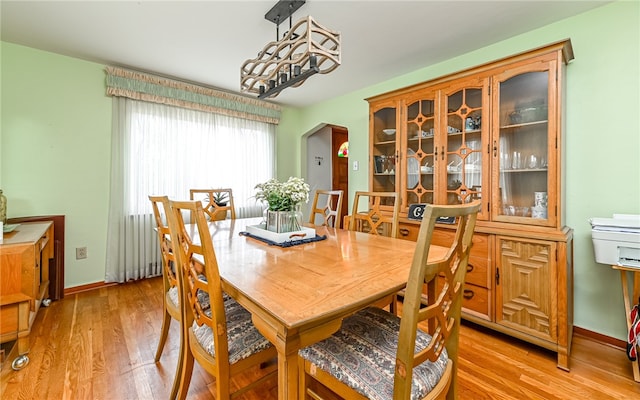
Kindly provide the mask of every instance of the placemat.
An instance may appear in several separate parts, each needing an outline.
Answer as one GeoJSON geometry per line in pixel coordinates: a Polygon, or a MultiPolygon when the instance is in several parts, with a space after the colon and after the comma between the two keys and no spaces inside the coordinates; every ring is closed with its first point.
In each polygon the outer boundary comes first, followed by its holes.
{"type": "Polygon", "coordinates": [[[282,247],[290,247],[302,244],[324,240],[328,237],[325,235],[317,235],[314,237],[288,241],[286,242],[278,243],[271,240],[267,239],[257,236],[245,231],[241,231],[243,232],[239,232],[240,235],[250,237],[271,245],[282,247]]]}

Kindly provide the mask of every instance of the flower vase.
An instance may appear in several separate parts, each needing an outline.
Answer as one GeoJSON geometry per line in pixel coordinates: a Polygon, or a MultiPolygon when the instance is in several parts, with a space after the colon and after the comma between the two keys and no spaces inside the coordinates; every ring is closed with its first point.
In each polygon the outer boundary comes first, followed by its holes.
{"type": "Polygon", "coordinates": [[[266,229],[273,232],[279,233],[290,232],[300,230],[301,225],[297,211],[271,211],[267,210],[266,221],[266,229]]]}

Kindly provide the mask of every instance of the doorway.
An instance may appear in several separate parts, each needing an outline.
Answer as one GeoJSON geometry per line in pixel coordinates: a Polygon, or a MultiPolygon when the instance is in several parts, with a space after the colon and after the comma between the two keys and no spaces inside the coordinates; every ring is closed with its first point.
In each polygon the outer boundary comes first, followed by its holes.
{"type": "MultiPolygon", "coordinates": [[[[326,125],[317,129],[306,137],[307,166],[306,170],[307,174],[307,183],[311,186],[311,191],[310,195],[312,196],[316,189],[335,190],[344,190],[341,215],[348,215],[348,180],[349,164],[348,157],[338,157],[338,151],[341,145],[348,140],[348,132],[347,128],[333,125],[326,125]]],[[[338,221],[338,227],[342,227],[342,221],[338,221]]]]}

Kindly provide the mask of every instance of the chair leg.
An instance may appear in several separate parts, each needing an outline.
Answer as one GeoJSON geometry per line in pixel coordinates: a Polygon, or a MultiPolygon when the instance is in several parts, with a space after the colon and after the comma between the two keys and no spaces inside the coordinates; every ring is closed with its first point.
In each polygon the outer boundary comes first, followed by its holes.
{"type": "Polygon", "coordinates": [[[182,373],[184,364],[185,346],[185,341],[181,331],[179,349],[179,353],[172,389],[169,399],[171,400],[175,400],[178,395],[179,387],[180,389],[180,384],[182,377],[182,373]]]}
{"type": "MultiPolygon", "coordinates": [[[[182,370],[180,376],[180,382],[178,392],[178,400],[185,400],[188,392],[190,383],[192,376],[194,365],[194,359],[193,355],[190,350],[191,349],[186,349],[187,344],[185,339],[185,349],[183,357],[182,370]]],[[[218,382],[215,384],[219,384],[218,382]]]]}
{"type": "Polygon", "coordinates": [[[171,321],[172,318],[165,308],[164,312],[164,316],[161,329],[161,334],[156,352],[155,357],[155,362],[159,362],[164,346],[165,346],[171,321]]]}
{"type": "Polygon", "coordinates": [[[298,363],[298,370],[299,382],[298,387],[299,389],[298,398],[303,400],[307,398],[306,394],[307,384],[307,380],[305,366],[305,361],[299,356],[298,363]]]}
{"type": "Polygon", "coordinates": [[[397,295],[392,296],[392,300],[389,307],[390,309],[389,311],[394,315],[398,316],[398,303],[399,299],[397,295]]]}

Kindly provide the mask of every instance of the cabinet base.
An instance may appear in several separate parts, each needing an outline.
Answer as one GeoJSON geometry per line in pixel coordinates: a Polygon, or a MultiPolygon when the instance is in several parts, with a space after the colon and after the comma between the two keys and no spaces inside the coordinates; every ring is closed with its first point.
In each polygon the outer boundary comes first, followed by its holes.
{"type": "Polygon", "coordinates": [[[477,317],[464,312],[460,316],[465,320],[472,323],[504,334],[535,345],[552,351],[557,353],[557,368],[567,371],[570,371],[569,365],[570,353],[573,333],[573,329],[572,325],[568,331],[567,346],[559,346],[557,343],[545,341],[540,339],[523,333],[477,317]]]}

